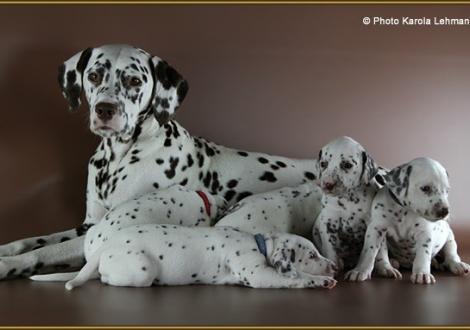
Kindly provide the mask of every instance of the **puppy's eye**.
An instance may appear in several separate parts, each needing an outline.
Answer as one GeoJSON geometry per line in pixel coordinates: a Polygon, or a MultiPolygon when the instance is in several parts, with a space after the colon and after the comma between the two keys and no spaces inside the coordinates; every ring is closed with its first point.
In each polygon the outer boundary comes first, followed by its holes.
{"type": "Polygon", "coordinates": [[[322,161],[320,164],[321,168],[325,169],[328,165],[328,161],[322,161]]]}
{"type": "Polygon", "coordinates": [[[426,185],[424,186],[423,186],[420,188],[423,192],[427,194],[431,192],[432,188],[430,187],[432,186],[426,185]]]}
{"type": "Polygon", "coordinates": [[[351,162],[347,161],[345,161],[341,162],[341,165],[340,165],[342,169],[350,169],[354,166],[353,165],[351,162]]]}
{"type": "Polygon", "coordinates": [[[94,72],[92,72],[88,74],[88,80],[93,83],[98,83],[100,79],[98,74],[94,72]]]}
{"type": "Polygon", "coordinates": [[[141,86],[142,82],[139,78],[135,77],[133,77],[129,80],[129,84],[134,87],[136,87],[141,86]]]}

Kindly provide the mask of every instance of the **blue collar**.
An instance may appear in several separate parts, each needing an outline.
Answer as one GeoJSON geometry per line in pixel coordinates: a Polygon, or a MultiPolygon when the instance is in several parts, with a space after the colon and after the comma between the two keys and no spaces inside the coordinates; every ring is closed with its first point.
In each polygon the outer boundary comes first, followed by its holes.
{"type": "Polygon", "coordinates": [[[264,236],[261,234],[255,234],[254,237],[258,247],[260,253],[267,257],[267,251],[266,242],[264,236]]]}

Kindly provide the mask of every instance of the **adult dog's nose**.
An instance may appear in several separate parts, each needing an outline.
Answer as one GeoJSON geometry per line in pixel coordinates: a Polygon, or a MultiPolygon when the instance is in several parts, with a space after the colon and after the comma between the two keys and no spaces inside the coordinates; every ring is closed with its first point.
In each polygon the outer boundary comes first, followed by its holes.
{"type": "Polygon", "coordinates": [[[112,118],[115,114],[117,111],[117,105],[112,103],[102,102],[99,103],[95,105],[95,112],[98,117],[102,122],[106,122],[112,119],[112,118]]]}

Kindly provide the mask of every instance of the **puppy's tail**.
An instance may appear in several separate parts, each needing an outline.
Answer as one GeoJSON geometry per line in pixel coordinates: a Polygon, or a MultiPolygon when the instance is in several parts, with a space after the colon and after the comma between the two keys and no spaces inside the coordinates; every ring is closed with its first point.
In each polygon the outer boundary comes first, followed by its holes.
{"type": "Polygon", "coordinates": [[[34,275],[30,277],[30,280],[36,281],[61,282],[68,281],[74,278],[78,275],[79,272],[70,272],[66,273],[56,273],[50,274],[34,275]]]}
{"type": "Polygon", "coordinates": [[[99,278],[98,268],[104,245],[95,252],[88,261],[73,279],[69,280],[65,285],[66,290],[71,290],[76,287],[83,285],[87,281],[95,278],[99,278]]]}

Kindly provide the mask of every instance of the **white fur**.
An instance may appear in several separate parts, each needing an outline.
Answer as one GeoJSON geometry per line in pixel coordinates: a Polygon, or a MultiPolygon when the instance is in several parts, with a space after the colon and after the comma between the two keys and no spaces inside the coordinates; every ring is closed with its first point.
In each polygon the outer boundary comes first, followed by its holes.
{"type": "Polygon", "coordinates": [[[266,237],[267,257],[260,253],[253,235],[228,227],[206,228],[192,228],[170,225],[138,225],[126,228],[116,233],[94,253],[76,278],[66,283],[66,289],[71,289],[81,285],[91,278],[100,277],[102,282],[110,285],[121,286],[147,287],[153,284],[162,285],[211,284],[239,284],[256,288],[310,288],[318,287],[333,288],[337,282],[329,276],[332,272],[331,262],[321,257],[310,241],[294,235],[282,234],[266,237]],[[282,263],[284,261],[294,264],[299,271],[289,276],[275,271],[270,265],[282,263]],[[285,245],[295,245],[295,251],[293,255],[296,260],[290,261],[292,250],[285,245]]]}
{"type": "MultiPolygon", "coordinates": [[[[412,269],[411,282],[421,284],[430,284],[435,283],[435,279],[431,272],[431,259],[439,253],[444,257],[444,267],[450,270],[453,274],[462,275],[467,274],[470,269],[469,265],[461,261],[457,253],[457,245],[452,231],[448,223],[449,216],[441,212],[443,208],[448,208],[448,198],[449,184],[447,174],[443,166],[436,161],[428,158],[419,158],[393,169],[386,177],[386,186],[381,189],[374,199],[372,206],[372,220],[367,229],[364,245],[358,265],[351,271],[346,274],[346,279],[353,281],[363,281],[370,278],[377,252],[382,245],[387,245],[391,256],[399,262],[400,266],[412,269]]],[[[389,271],[398,272],[398,270],[390,268],[389,271]]]]}

